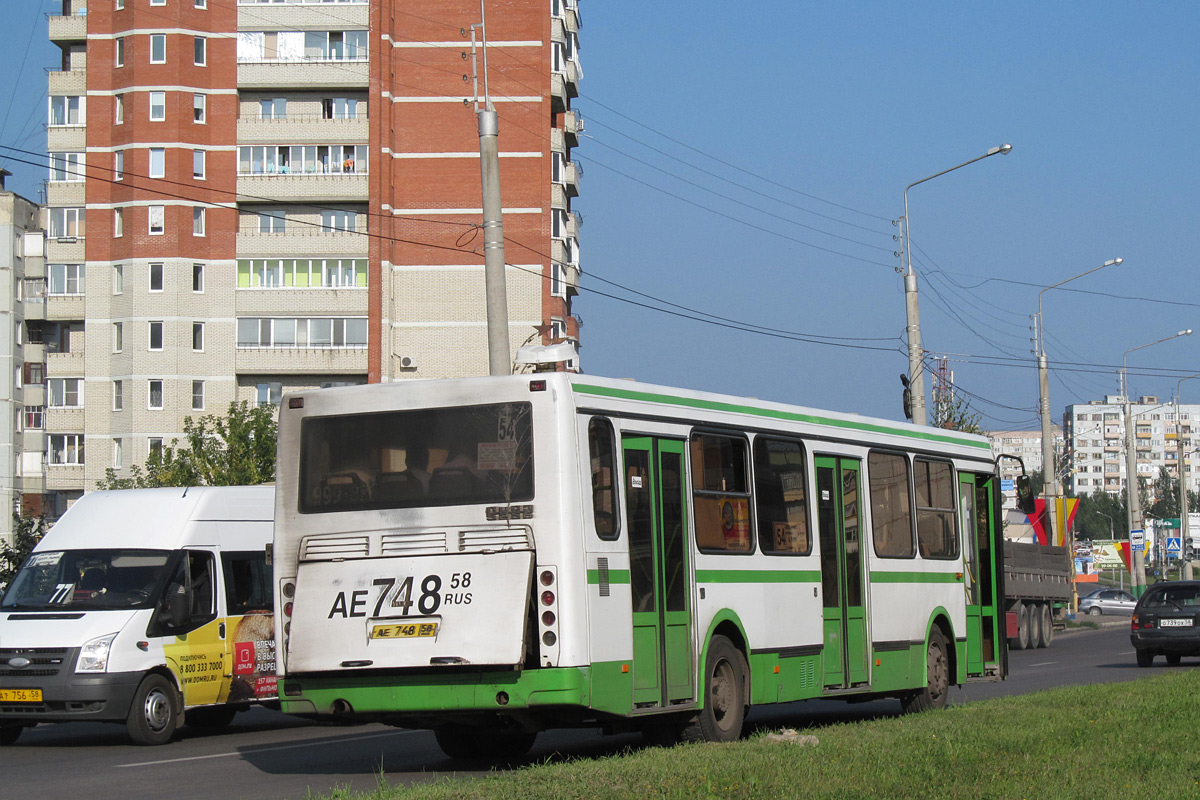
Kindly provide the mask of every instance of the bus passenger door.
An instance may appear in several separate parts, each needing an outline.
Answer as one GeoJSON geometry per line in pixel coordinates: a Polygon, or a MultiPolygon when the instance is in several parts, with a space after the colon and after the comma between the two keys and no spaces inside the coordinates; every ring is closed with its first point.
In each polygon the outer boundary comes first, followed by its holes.
{"type": "Polygon", "coordinates": [[[995,550],[992,545],[996,532],[991,476],[981,474],[959,473],[959,501],[962,532],[964,571],[964,586],[966,606],[967,675],[999,674],[999,654],[997,650],[997,637],[1000,626],[995,589],[995,550]]]}
{"type": "Polygon", "coordinates": [[[684,441],[652,437],[627,437],[623,438],[630,558],[634,660],[633,667],[633,707],[648,708],[688,702],[694,697],[688,578],[684,441]]]}
{"type": "Polygon", "coordinates": [[[869,655],[864,583],[864,556],[861,544],[861,500],[860,460],[826,456],[815,458],[818,499],[818,522],[821,551],[824,638],[823,643],[823,685],[827,688],[846,688],[867,683],[869,679],[869,655]]]}

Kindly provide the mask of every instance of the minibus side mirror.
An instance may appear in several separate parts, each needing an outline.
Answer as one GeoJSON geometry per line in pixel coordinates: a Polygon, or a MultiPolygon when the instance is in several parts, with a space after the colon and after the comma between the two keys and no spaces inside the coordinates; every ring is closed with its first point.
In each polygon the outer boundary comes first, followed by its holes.
{"type": "Polygon", "coordinates": [[[178,629],[186,625],[191,615],[191,606],[190,599],[184,586],[177,586],[170,589],[165,599],[166,624],[170,628],[178,629]]]}

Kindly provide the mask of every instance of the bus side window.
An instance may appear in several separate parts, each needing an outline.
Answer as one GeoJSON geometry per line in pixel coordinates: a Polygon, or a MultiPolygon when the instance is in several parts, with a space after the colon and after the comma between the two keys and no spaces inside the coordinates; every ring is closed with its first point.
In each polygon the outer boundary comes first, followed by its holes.
{"type": "Polygon", "coordinates": [[[922,558],[955,559],[959,553],[959,544],[955,515],[954,488],[954,474],[951,464],[917,458],[915,462],[915,474],[918,544],[922,558]]]}
{"type": "Polygon", "coordinates": [[[883,557],[912,558],[915,553],[913,542],[908,460],[904,454],[876,452],[870,452],[868,462],[871,508],[872,536],[876,555],[883,557]]]}
{"type": "Polygon", "coordinates": [[[266,565],[265,552],[222,552],[222,559],[225,578],[227,609],[231,616],[242,615],[250,611],[270,611],[273,607],[273,598],[269,588],[269,571],[266,565]]]}
{"type": "Polygon", "coordinates": [[[615,454],[615,433],[608,419],[594,418],[589,423],[588,432],[592,501],[594,524],[598,537],[605,540],[616,540],[620,533],[620,516],[618,512],[616,488],[614,477],[616,473],[615,454]]]}
{"type": "Polygon", "coordinates": [[[699,433],[693,435],[690,445],[696,541],[700,551],[750,553],[753,549],[753,539],[751,535],[749,474],[745,441],[735,437],[699,433]]]}
{"type": "Polygon", "coordinates": [[[809,554],[812,546],[809,535],[806,487],[805,454],[801,442],[758,436],[754,443],[755,487],[756,512],[760,550],[767,553],[788,554],[809,554]]]}

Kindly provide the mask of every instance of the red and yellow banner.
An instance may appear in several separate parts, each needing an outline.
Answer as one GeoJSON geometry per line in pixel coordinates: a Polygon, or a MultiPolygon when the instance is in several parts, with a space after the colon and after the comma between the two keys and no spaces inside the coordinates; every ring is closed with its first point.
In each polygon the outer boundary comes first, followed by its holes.
{"type": "Polygon", "coordinates": [[[1065,533],[1073,523],[1078,504],[1078,498],[1064,498],[1060,497],[1055,499],[1053,534],[1054,541],[1049,543],[1045,522],[1049,510],[1044,499],[1035,499],[1035,513],[1029,516],[1029,520],[1033,528],[1039,544],[1044,545],[1051,544],[1057,546],[1065,545],[1065,533]]]}

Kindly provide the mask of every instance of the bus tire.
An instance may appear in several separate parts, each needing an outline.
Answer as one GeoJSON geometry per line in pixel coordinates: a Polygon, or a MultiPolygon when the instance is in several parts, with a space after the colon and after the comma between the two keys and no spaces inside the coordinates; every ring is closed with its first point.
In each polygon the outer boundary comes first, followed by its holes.
{"type": "Polygon", "coordinates": [[[940,629],[935,627],[930,633],[927,651],[927,678],[925,688],[907,695],[902,699],[902,710],[907,713],[912,713],[944,708],[947,702],[950,679],[948,654],[946,640],[940,629]]]}
{"type": "Polygon", "coordinates": [[[510,760],[520,758],[527,754],[536,740],[536,732],[504,729],[498,726],[481,726],[452,725],[435,729],[434,733],[436,741],[445,754],[453,759],[474,760],[510,760]]]}
{"type": "Polygon", "coordinates": [[[1041,618],[1039,642],[1038,645],[1041,648],[1049,647],[1054,637],[1053,614],[1051,604],[1047,603],[1040,606],[1041,618]]]}
{"type": "Polygon", "coordinates": [[[172,682],[160,674],[152,674],[144,678],[136,691],[127,719],[127,729],[132,740],[138,745],[160,745],[169,741],[178,724],[179,714],[178,710],[179,704],[176,690],[172,682]]]}
{"type": "Polygon", "coordinates": [[[15,724],[9,725],[0,725],[0,746],[6,746],[14,744],[16,742],[25,726],[20,724],[15,724]]]}
{"type": "Polygon", "coordinates": [[[184,716],[185,724],[191,727],[210,729],[219,729],[228,726],[234,718],[237,712],[236,708],[228,705],[216,705],[212,706],[194,708],[187,711],[184,716]]]}
{"type": "Polygon", "coordinates": [[[684,729],[682,738],[686,741],[729,742],[740,739],[749,702],[747,687],[748,668],[744,657],[728,638],[716,634],[712,639],[707,655],[704,676],[703,695],[704,705],[692,722],[684,729]]]}

